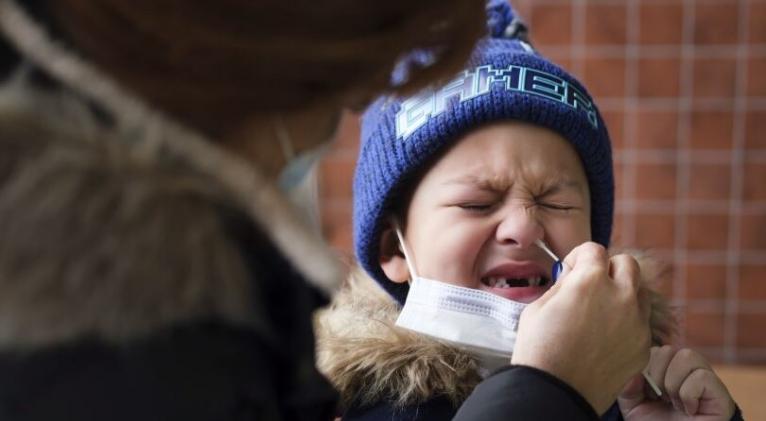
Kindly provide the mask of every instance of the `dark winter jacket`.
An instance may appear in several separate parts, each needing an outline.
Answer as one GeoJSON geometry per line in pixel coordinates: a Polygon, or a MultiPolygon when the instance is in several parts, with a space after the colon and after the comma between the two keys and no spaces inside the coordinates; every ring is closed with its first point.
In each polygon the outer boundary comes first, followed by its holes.
{"type": "MultiPolygon", "coordinates": [[[[518,420],[561,420],[574,421],[599,420],[593,409],[578,393],[556,378],[538,370],[525,367],[512,367],[494,375],[478,386],[475,391],[458,411],[454,421],[464,421],[481,420],[485,421],[518,420]],[[508,391],[514,391],[510,398],[508,391]]],[[[599,419],[613,421],[620,421],[624,420],[616,403],[599,419]]],[[[743,415],[737,407],[730,421],[743,421],[743,415]]]]}

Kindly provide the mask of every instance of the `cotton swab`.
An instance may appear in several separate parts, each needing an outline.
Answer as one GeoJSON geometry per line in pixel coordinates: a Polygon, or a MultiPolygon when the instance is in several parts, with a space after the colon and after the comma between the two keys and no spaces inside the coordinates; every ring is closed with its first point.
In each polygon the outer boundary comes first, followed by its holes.
{"type": "Polygon", "coordinates": [[[550,249],[542,240],[539,239],[535,241],[535,244],[548,254],[554,261],[551,272],[552,273],[551,280],[555,283],[557,279],[563,270],[563,265],[561,261],[550,249]]]}
{"type": "Polygon", "coordinates": [[[653,380],[650,376],[648,372],[648,368],[645,368],[642,372],[643,376],[654,392],[657,396],[657,397],[661,397],[662,396],[662,392],[658,386],[653,380]]]}
{"type": "Polygon", "coordinates": [[[535,241],[535,244],[548,254],[554,261],[560,261],[560,260],[547,246],[542,240],[539,239],[535,241]]]}

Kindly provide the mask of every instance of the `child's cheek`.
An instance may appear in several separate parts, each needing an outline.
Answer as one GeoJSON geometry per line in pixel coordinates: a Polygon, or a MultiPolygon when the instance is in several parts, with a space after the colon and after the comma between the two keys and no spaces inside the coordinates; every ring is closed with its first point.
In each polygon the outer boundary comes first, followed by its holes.
{"type": "Polygon", "coordinates": [[[544,225],[545,235],[550,245],[562,258],[578,245],[591,240],[589,219],[581,217],[567,219],[551,219],[546,221],[544,225]]]}

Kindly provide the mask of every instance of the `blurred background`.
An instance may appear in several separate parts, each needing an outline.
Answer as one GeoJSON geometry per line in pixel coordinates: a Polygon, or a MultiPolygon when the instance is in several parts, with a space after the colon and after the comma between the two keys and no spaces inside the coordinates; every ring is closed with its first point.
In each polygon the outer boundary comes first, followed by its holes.
{"type": "MultiPolygon", "coordinates": [[[[574,73],[587,86],[604,115],[613,140],[617,188],[614,245],[650,249],[670,266],[661,288],[672,299],[681,317],[680,344],[695,348],[717,364],[766,365],[766,0],[513,0],[514,7],[530,27],[532,42],[541,53],[574,73]]],[[[334,246],[347,256],[352,256],[351,223],[351,182],[358,145],[358,123],[354,115],[346,115],[332,153],[324,160],[320,171],[323,230],[334,246]]]]}

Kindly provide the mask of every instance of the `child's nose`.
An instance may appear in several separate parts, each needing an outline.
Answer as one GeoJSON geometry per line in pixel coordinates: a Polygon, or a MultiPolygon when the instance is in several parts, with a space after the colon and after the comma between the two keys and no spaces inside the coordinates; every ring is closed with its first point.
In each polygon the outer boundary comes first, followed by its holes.
{"type": "Polygon", "coordinates": [[[527,209],[522,206],[508,212],[498,226],[496,230],[496,239],[499,243],[514,245],[525,248],[533,245],[536,240],[544,238],[544,229],[535,215],[533,210],[527,209]]]}

